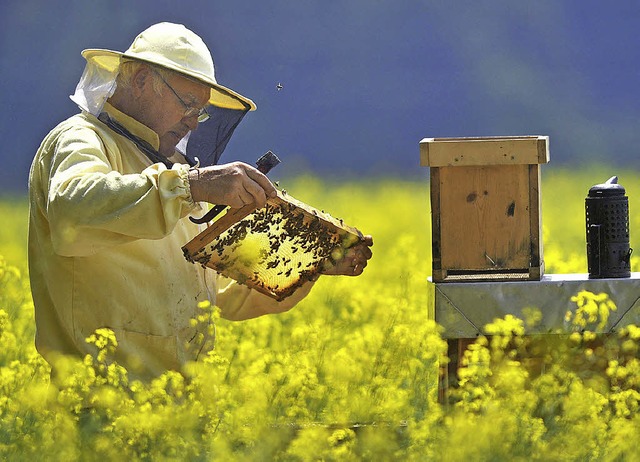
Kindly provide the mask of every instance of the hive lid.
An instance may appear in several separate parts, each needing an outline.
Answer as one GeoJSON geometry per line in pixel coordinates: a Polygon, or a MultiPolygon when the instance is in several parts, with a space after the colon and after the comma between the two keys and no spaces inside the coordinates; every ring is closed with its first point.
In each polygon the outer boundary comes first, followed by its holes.
{"type": "Polygon", "coordinates": [[[327,265],[341,258],[345,250],[364,238],[361,232],[326,213],[295,199],[286,193],[279,191],[277,197],[268,200],[264,208],[253,211],[251,206],[239,209],[231,209],[208,228],[183,247],[184,254],[188,261],[201,264],[277,300],[282,300],[294,293],[297,288],[317,274],[327,265]]]}
{"type": "Polygon", "coordinates": [[[549,162],[549,136],[504,136],[445,138],[425,138],[420,141],[420,157],[422,166],[437,167],[501,165],[528,165],[543,164],[549,162]]]}

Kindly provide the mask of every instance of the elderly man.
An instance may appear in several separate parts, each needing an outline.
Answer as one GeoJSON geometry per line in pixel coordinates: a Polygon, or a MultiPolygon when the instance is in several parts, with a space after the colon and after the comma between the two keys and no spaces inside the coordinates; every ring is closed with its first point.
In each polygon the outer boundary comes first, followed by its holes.
{"type": "MultiPolygon", "coordinates": [[[[197,360],[194,340],[199,334],[189,321],[195,317],[198,303],[207,300],[220,307],[224,317],[236,321],[289,310],[307,294],[314,283],[310,280],[289,298],[280,303],[185,260],[181,248],[201,230],[187,217],[204,212],[198,202],[226,205],[235,208],[250,204],[260,209],[276,191],[269,179],[252,166],[239,162],[203,167],[193,166],[177,148],[216,108],[244,111],[256,108],[252,101],[216,82],[212,56],[201,38],[181,25],[160,23],[140,33],[125,53],[102,50],[84,50],[87,66],[73,98],[83,111],[59,124],[44,139],[33,161],[30,176],[29,266],[36,319],[36,345],[40,353],[53,365],[57,354],[81,356],[93,352],[84,340],[98,328],[106,327],[114,330],[119,344],[115,358],[136,377],[149,378],[168,370],[179,370],[188,361],[197,360]]],[[[351,250],[328,274],[360,275],[371,255],[369,238],[351,250]]]]}

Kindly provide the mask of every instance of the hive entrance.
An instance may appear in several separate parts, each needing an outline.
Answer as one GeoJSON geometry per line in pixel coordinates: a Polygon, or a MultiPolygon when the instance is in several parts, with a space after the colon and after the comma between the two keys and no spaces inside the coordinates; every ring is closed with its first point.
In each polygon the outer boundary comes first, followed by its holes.
{"type": "Polygon", "coordinates": [[[264,208],[249,213],[250,208],[231,210],[185,246],[183,250],[188,260],[211,268],[222,274],[278,300],[286,298],[305,282],[317,274],[327,264],[340,259],[344,251],[363,238],[362,234],[355,228],[345,225],[342,221],[297,200],[288,195],[279,192],[277,197],[269,200],[264,208]]]}

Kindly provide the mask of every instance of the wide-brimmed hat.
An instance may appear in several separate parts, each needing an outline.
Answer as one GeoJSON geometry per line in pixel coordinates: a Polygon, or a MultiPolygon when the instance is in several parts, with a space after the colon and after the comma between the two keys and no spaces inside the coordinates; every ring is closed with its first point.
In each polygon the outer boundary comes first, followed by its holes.
{"type": "Polygon", "coordinates": [[[246,110],[255,110],[256,106],[253,101],[228,88],[217,83],[215,76],[214,63],[209,49],[200,37],[183,25],[164,22],[151,26],[139,34],[124,53],[105,49],[85,49],[81,55],[88,61],[110,72],[116,72],[123,58],[138,60],[157,65],[195,79],[211,87],[209,103],[215,106],[231,109],[246,110]]]}

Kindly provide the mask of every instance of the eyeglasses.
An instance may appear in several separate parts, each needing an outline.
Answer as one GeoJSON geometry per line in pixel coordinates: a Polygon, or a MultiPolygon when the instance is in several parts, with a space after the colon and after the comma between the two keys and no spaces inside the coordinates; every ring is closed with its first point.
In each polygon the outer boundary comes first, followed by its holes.
{"type": "Polygon", "coordinates": [[[183,117],[192,117],[197,115],[197,119],[199,123],[207,121],[210,117],[209,113],[207,112],[206,107],[199,109],[188,104],[181,98],[175,90],[164,78],[158,71],[152,69],[153,72],[160,77],[163,82],[171,91],[183,106],[185,110],[183,117]]]}

